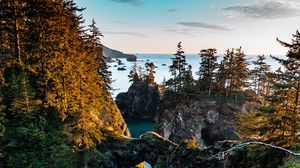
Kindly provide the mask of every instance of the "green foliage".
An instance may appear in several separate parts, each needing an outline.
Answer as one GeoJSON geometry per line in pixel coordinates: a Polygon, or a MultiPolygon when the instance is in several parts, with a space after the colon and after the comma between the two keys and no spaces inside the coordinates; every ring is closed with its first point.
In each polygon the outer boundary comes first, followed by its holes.
{"type": "Polygon", "coordinates": [[[291,45],[280,41],[279,42],[290,49],[285,60],[274,57],[271,57],[280,62],[285,70],[280,69],[268,76],[273,80],[272,91],[272,95],[267,97],[265,101],[267,103],[266,107],[262,107],[259,111],[252,112],[241,115],[238,122],[237,121],[238,134],[245,138],[253,138],[257,139],[281,146],[290,148],[294,146],[299,146],[299,112],[300,90],[300,70],[300,58],[294,56],[299,54],[299,48],[300,34],[297,30],[291,45]]]}
{"type": "Polygon", "coordinates": [[[85,163],[86,158],[81,155],[81,151],[89,151],[108,136],[120,136],[124,134],[126,126],[109,92],[110,86],[110,75],[102,51],[100,39],[102,35],[93,20],[87,30],[82,26],[84,22],[81,15],[83,8],[78,8],[72,0],[59,0],[29,1],[18,0],[14,1],[0,1],[0,51],[1,55],[0,62],[0,141],[1,145],[0,154],[0,164],[4,163],[5,167],[81,167],[80,164],[85,163]]]}
{"type": "Polygon", "coordinates": [[[142,67],[137,64],[137,62],[134,62],[132,67],[131,68],[131,69],[128,76],[129,78],[129,82],[135,83],[143,80],[144,73],[143,75],[142,71],[142,67]]]}
{"type": "Polygon", "coordinates": [[[250,79],[252,80],[252,84],[251,85],[257,95],[265,96],[268,95],[269,86],[268,82],[269,82],[268,78],[268,74],[270,71],[270,65],[268,65],[265,61],[266,57],[263,55],[258,55],[258,57],[256,61],[253,61],[253,65],[256,67],[254,69],[250,71],[250,79]]]}
{"type": "Polygon", "coordinates": [[[185,84],[186,68],[187,63],[186,62],[186,56],[182,54],[184,54],[184,52],[181,45],[181,43],[180,41],[177,45],[177,51],[174,55],[174,58],[171,58],[172,62],[172,65],[169,66],[169,69],[171,73],[172,78],[168,81],[166,83],[169,89],[175,91],[175,92],[178,91],[180,92],[182,88],[185,84]]]}
{"type": "Polygon", "coordinates": [[[300,168],[300,159],[296,157],[297,158],[292,158],[287,161],[281,166],[278,168],[300,168]]]}
{"type": "Polygon", "coordinates": [[[67,145],[67,137],[60,129],[54,127],[43,118],[38,118],[38,120],[33,120],[29,122],[23,123],[22,125],[18,126],[15,125],[15,121],[12,121],[7,124],[7,128],[4,139],[2,145],[5,153],[4,157],[5,165],[8,167],[16,168],[35,167],[37,168],[42,167],[62,167],[75,167],[74,163],[75,163],[74,153],[73,148],[67,145]]]}
{"type": "Polygon", "coordinates": [[[158,160],[154,167],[155,168],[163,168],[163,162],[160,160],[158,160]]]}
{"type": "Polygon", "coordinates": [[[146,71],[147,73],[145,77],[148,84],[154,84],[155,82],[154,73],[156,72],[154,71],[155,65],[154,66],[153,62],[147,62],[145,65],[146,71]]]}
{"type": "Polygon", "coordinates": [[[200,54],[201,60],[200,67],[198,72],[196,73],[199,75],[198,84],[200,91],[204,91],[210,95],[210,94],[213,89],[213,84],[214,84],[216,79],[215,76],[216,75],[215,70],[216,70],[218,65],[217,62],[217,57],[214,55],[218,52],[217,51],[216,49],[211,49],[211,48],[209,49],[205,49],[201,50],[199,56],[200,54]]]}

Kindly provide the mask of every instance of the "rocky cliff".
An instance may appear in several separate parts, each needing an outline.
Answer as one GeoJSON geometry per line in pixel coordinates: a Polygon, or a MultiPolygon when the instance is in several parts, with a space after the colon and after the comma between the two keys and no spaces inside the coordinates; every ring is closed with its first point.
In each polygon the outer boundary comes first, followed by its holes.
{"type": "Polygon", "coordinates": [[[125,54],[122,52],[112,49],[109,48],[103,45],[102,46],[104,56],[108,59],[113,58],[124,58],[128,60],[126,61],[136,61],[137,59],[138,58],[134,55],[130,54],[125,54]]]}
{"type": "Polygon", "coordinates": [[[191,100],[186,104],[179,104],[172,106],[165,107],[161,114],[160,113],[156,125],[156,131],[160,134],[165,138],[169,139],[176,142],[181,142],[188,138],[195,137],[198,143],[201,147],[205,147],[213,144],[217,141],[228,140],[237,140],[238,138],[234,132],[235,130],[233,125],[236,118],[236,112],[243,112],[252,110],[257,107],[257,104],[249,102],[242,105],[237,105],[226,103],[222,104],[218,104],[214,101],[199,101],[191,100]]]}
{"type": "Polygon", "coordinates": [[[161,95],[159,85],[155,84],[150,84],[140,81],[142,82],[137,82],[132,84],[128,90],[127,92],[118,94],[116,98],[116,102],[123,115],[125,119],[139,119],[152,120],[155,118],[160,107],[160,99],[161,95]]]}
{"type": "Polygon", "coordinates": [[[153,132],[149,132],[136,139],[113,139],[96,147],[100,151],[105,151],[97,158],[92,159],[87,163],[88,167],[101,168],[129,168],[134,166],[143,161],[148,162],[152,167],[173,168],[247,168],[251,167],[256,168],[275,168],[282,164],[284,156],[287,156],[282,150],[259,145],[253,145],[250,147],[244,145],[237,141],[227,141],[217,142],[212,146],[204,149],[196,147],[192,148],[188,147],[188,143],[177,144],[164,138],[153,132]],[[107,158],[101,160],[100,157],[107,158]]]}
{"type": "Polygon", "coordinates": [[[201,147],[212,145],[217,141],[228,140],[239,140],[235,133],[234,123],[236,119],[236,114],[257,109],[260,106],[254,102],[245,102],[244,104],[240,105],[232,103],[221,103],[214,101],[201,101],[192,99],[184,101],[181,103],[175,103],[171,104],[164,99],[162,101],[161,87],[157,85],[149,85],[144,82],[137,82],[132,84],[126,93],[120,93],[116,98],[116,102],[125,119],[138,119],[155,120],[155,131],[164,137],[178,143],[194,136],[201,147]]]}

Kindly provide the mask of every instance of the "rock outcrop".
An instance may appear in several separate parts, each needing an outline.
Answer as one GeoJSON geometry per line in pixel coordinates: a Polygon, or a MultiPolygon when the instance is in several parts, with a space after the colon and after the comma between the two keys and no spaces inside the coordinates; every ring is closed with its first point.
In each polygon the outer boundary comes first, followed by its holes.
{"type": "Polygon", "coordinates": [[[116,98],[116,102],[125,119],[137,119],[152,120],[155,118],[160,107],[160,97],[161,97],[159,85],[155,84],[149,84],[145,82],[136,82],[131,85],[127,92],[118,94],[116,98]]]}
{"type": "Polygon", "coordinates": [[[125,54],[122,52],[112,49],[109,48],[103,45],[102,44],[103,54],[107,59],[109,61],[111,61],[111,58],[124,58],[128,61],[136,61],[137,59],[138,58],[134,55],[130,54],[125,54]]]}
{"type": "Polygon", "coordinates": [[[95,158],[90,160],[87,167],[102,168],[129,168],[134,166],[143,161],[148,162],[152,167],[177,168],[216,168],[220,167],[231,168],[246,168],[250,167],[261,168],[271,168],[278,167],[282,162],[285,154],[282,150],[261,146],[250,146],[249,151],[247,146],[240,148],[234,148],[242,142],[234,141],[226,141],[218,142],[214,145],[204,149],[198,148],[188,148],[186,143],[177,144],[164,138],[153,132],[150,132],[143,135],[138,139],[115,139],[96,147],[101,151],[106,151],[100,156],[107,159],[95,158]]]}
{"type": "Polygon", "coordinates": [[[175,142],[181,142],[186,139],[193,137],[195,137],[198,143],[201,147],[205,147],[209,145],[213,145],[216,141],[229,140],[237,140],[238,138],[234,132],[234,128],[233,124],[236,119],[236,113],[246,111],[252,110],[257,107],[257,105],[249,102],[243,105],[224,104],[220,105],[213,101],[206,101],[202,102],[189,100],[187,104],[178,104],[174,106],[165,107],[163,111],[159,116],[156,125],[156,131],[164,137],[169,139],[175,142]]]}

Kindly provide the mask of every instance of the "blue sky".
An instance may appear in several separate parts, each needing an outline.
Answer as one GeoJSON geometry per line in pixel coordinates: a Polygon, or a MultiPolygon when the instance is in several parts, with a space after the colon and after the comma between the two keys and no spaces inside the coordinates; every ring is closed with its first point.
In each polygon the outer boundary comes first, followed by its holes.
{"type": "Polygon", "coordinates": [[[198,53],[200,49],[213,47],[218,49],[218,53],[224,53],[225,49],[242,46],[247,54],[285,55],[286,49],[280,46],[276,41],[276,37],[289,42],[293,34],[300,26],[300,0],[190,0],[75,0],[79,7],[87,7],[83,14],[87,24],[94,18],[100,30],[104,35],[102,42],[106,46],[128,53],[175,53],[177,42],[182,41],[184,50],[188,53],[198,53]]]}

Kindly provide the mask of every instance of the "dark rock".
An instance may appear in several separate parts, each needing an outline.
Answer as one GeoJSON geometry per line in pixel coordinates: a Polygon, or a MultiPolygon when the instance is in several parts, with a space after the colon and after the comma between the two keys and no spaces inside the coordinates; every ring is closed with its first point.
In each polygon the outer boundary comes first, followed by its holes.
{"type": "Polygon", "coordinates": [[[106,62],[111,63],[109,62],[114,62],[113,58],[111,57],[106,57],[106,62]]]}
{"type": "Polygon", "coordinates": [[[119,67],[117,70],[121,71],[125,71],[127,69],[123,67],[119,67]]]}
{"type": "Polygon", "coordinates": [[[194,136],[201,147],[205,147],[213,144],[217,141],[228,140],[238,140],[238,138],[235,134],[235,130],[233,125],[236,118],[236,113],[250,110],[250,109],[255,107],[255,105],[250,105],[247,103],[242,106],[230,104],[225,104],[219,105],[213,101],[208,101],[202,102],[190,100],[187,104],[178,104],[174,106],[165,107],[163,111],[159,116],[156,125],[156,131],[164,137],[169,139],[175,142],[181,142],[194,136]]]}
{"type": "Polygon", "coordinates": [[[159,111],[160,105],[160,100],[161,94],[160,96],[159,86],[155,84],[149,84],[145,82],[137,82],[132,84],[126,93],[122,93],[118,94],[116,98],[116,102],[125,119],[138,119],[153,120],[157,114],[158,109],[159,111]]]}
{"type": "Polygon", "coordinates": [[[131,55],[125,54],[126,60],[130,62],[136,62],[137,61],[137,57],[136,56],[134,57],[131,55]]]}
{"type": "Polygon", "coordinates": [[[241,144],[241,142],[235,141],[223,141],[215,143],[214,145],[203,149],[195,147],[196,148],[188,148],[185,143],[177,144],[164,138],[153,132],[144,133],[139,139],[131,139],[127,138],[121,139],[113,139],[101,144],[96,148],[102,152],[103,156],[89,160],[88,167],[101,168],[130,168],[144,161],[148,162],[152,167],[177,168],[247,168],[251,167],[256,168],[275,168],[282,164],[283,159],[286,155],[283,151],[276,149],[259,145],[248,147],[246,146],[242,148],[235,148],[236,146],[241,144]],[[223,152],[230,150],[231,152],[224,154],[223,152]]]}

